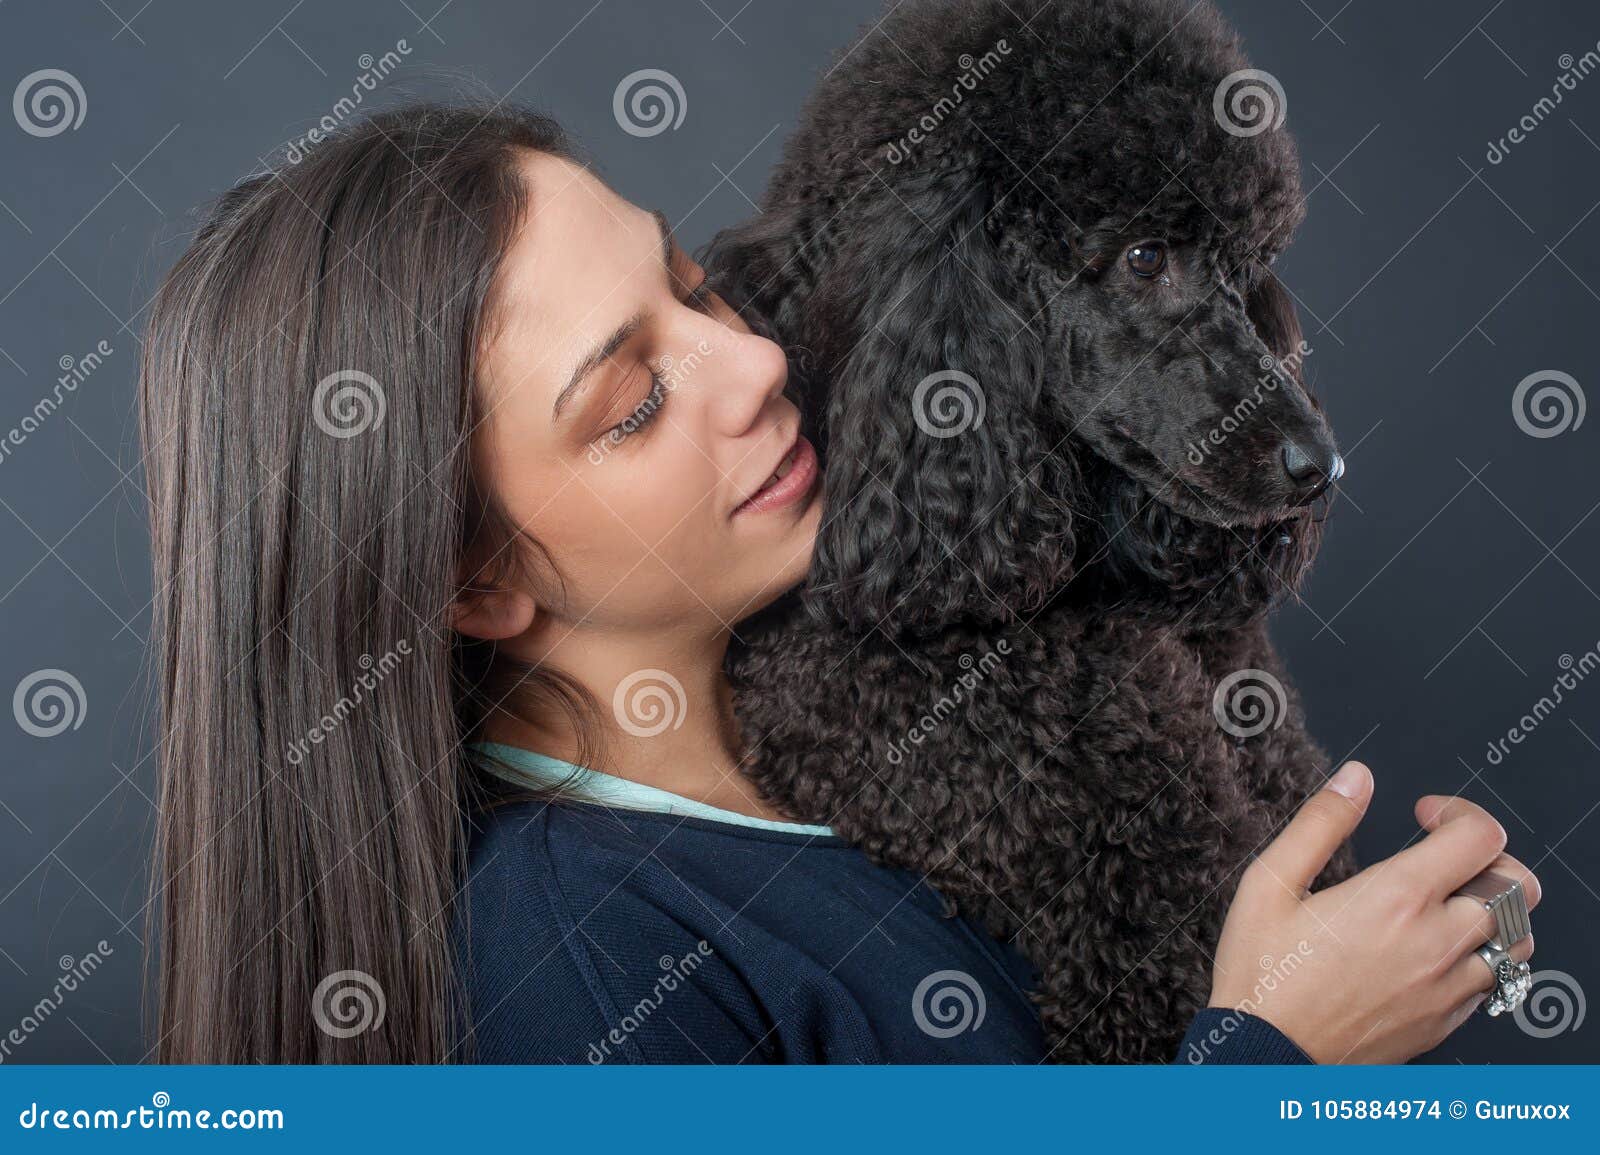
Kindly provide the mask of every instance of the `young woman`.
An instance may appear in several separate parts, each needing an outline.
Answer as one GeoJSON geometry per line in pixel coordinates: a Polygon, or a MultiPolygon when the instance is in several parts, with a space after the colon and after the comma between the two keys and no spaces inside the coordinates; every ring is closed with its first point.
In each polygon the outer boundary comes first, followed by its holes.
{"type": "MultiPolygon", "coordinates": [[[[879,867],[827,830],[776,812],[743,782],[722,662],[736,624],[804,579],[821,516],[816,462],[785,393],[786,356],[719,300],[657,213],[628,203],[602,183],[552,121],[522,111],[413,106],[354,124],[295,163],[248,178],[223,196],[153,301],[142,373],[142,417],[154,542],[161,779],[157,871],[161,1059],[168,1061],[1039,1061],[1047,1058],[1020,955],[956,917],[918,877],[879,867]]],[[[1365,767],[1350,762],[1245,873],[1217,951],[1214,995],[1178,1057],[1191,1061],[1397,1061],[1427,1050],[1462,1022],[1493,984],[1474,948],[1495,931],[1482,906],[1450,892],[1488,865],[1539,892],[1492,817],[1462,799],[1422,798],[1420,841],[1332,890],[1307,895],[1307,883],[1360,819],[1373,788],[1365,767]]]]}

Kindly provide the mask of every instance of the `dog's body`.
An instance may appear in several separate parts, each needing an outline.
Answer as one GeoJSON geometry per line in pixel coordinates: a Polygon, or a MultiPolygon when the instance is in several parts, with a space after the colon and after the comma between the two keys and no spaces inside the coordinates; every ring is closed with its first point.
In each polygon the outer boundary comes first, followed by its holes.
{"type": "MultiPolygon", "coordinates": [[[[1245,62],[1213,11],[1158,0],[911,0],[846,55],[817,90],[754,219],[717,237],[706,261],[718,287],[788,344],[807,432],[823,456],[825,516],[808,584],[741,627],[728,661],[753,779],[767,797],[802,819],[825,822],[881,860],[921,872],[960,908],[1016,942],[1041,970],[1040,1007],[1057,1061],[1164,1061],[1211,988],[1211,957],[1240,869],[1328,773],[1266,634],[1266,611],[1303,576],[1320,534],[1310,506],[1343,468],[1317,404],[1300,382],[1301,337],[1286,292],[1267,269],[1303,211],[1293,146],[1281,131],[1229,132],[1212,96],[1245,62]],[[1266,689],[1264,718],[1229,696],[1241,677],[1245,696],[1266,689]]],[[[1354,871],[1344,847],[1318,885],[1354,871]]]]}

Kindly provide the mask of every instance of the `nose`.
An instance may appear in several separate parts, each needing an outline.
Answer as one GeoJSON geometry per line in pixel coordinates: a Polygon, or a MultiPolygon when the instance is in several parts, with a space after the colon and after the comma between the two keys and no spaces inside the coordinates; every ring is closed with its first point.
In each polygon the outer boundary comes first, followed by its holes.
{"type": "MultiPolygon", "coordinates": [[[[710,324],[720,330],[714,340],[702,340],[699,349],[710,349],[711,353],[695,361],[701,376],[692,380],[710,387],[703,391],[714,414],[718,431],[729,437],[741,437],[760,423],[768,431],[763,415],[768,414],[772,401],[784,393],[788,380],[788,361],[783,348],[774,341],[747,330],[740,332],[711,319],[710,324]]],[[[679,369],[688,370],[690,359],[686,357],[678,361],[679,369]]]]}
{"type": "Polygon", "coordinates": [[[1293,442],[1287,442],[1282,449],[1282,459],[1286,473],[1300,491],[1296,504],[1306,504],[1320,496],[1331,483],[1342,477],[1345,469],[1343,458],[1330,445],[1309,447],[1293,442]]]}

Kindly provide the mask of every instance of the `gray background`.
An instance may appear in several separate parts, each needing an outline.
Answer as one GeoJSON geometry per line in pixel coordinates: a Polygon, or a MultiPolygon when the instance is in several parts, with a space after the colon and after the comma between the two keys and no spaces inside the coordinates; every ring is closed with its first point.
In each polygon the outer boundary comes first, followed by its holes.
{"type": "MultiPolygon", "coordinates": [[[[872,0],[597,0],[379,0],[335,5],[178,0],[11,3],[0,6],[0,97],[37,69],[62,68],[81,82],[87,102],[79,128],[41,139],[0,114],[0,438],[52,390],[63,358],[81,359],[104,340],[113,351],[46,422],[0,462],[0,692],[40,670],[65,669],[84,686],[82,725],[50,738],[32,737],[0,710],[0,1036],[52,989],[65,955],[77,960],[106,939],[107,963],[6,1061],[136,1062],[148,1053],[140,1016],[141,943],[153,776],[143,660],[151,600],[133,396],[143,307],[191,227],[188,213],[329,112],[374,57],[406,40],[405,66],[366,101],[458,92],[541,104],[587,143],[624,196],[664,209],[691,248],[750,211],[810,84],[880,9],[872,0]],[[665,68],[683,81],[688,111],[680,129],[643,140],[622,132],[611,113],[617,81],[637,68],[665,68]]],[[[1532,438],[1513,421],[1512,391],[1531,372],[1562,369],[1600,403],[1594,344],[1600,311],[1600,76],[1589,76],[1499,165],[1484,154],[1557,81],[1564,52],[1580,56],[1600,41],[1600,14],[1591,3],[1223,0],[1259,66],[1283,82],[1311,193],[1308,221],[1282,267],[1308,325],[1310,375],[1327,402],[1351,466],[1305,604],[1284,611],[1276,629],[1318,735],[1335,757],[1361,756],[1377,771],[1378,797],[1356,840],[1364,861],[1386,856],[1415,834],[1410,803],[1421,792],[1459,792],[1492,808],[1545,886],[1535,963],[1570,993],[1595,989],[1600,916],[1600,676],[1587,681],[1498,766],[1485,750],[1551,689],[1564,654],[1577,660],[1600,644],[1600,414],[1556,437],[1532,438]]],[[[1480,1015],[1428,1061],[1593,1062],[1600,1023],[1544,1037],[1480,1015]]]]}

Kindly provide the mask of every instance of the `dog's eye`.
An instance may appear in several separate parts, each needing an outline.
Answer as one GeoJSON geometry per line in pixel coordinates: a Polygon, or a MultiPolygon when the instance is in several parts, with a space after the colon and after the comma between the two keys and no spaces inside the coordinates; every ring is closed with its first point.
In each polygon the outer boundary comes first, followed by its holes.
{"type": "Polygon", "coordinates": [[[1130,268],[1136,275],[1147,278],[1157,276],[1165,269],[1167,257],[1165,245],[1159,242],[1150,242],[1134,246],[1127,251],[1126,259],[1130,268]]]}

